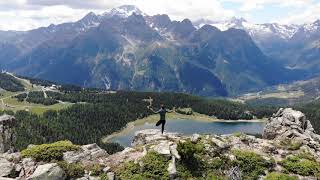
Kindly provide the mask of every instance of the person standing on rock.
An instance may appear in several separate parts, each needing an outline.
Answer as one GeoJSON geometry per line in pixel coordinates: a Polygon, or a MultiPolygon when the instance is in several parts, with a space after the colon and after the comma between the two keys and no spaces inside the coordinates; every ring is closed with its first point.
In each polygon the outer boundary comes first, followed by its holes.
{"type": "Polygon", "coordinates": [[[149,109],[153,112],[160,115],[160,119],[156,124],[156,126],[162,125],[162,130],[161,128],[162,135],[164,131],[164,127],[166,123],[166,113],[168,112],[172,112],[175,110],[170,110],[166,109],[164,105],[162,104],[161,103],[161,108],[157,111],[155,111],[150,107],[147,108],[149,109]]]}

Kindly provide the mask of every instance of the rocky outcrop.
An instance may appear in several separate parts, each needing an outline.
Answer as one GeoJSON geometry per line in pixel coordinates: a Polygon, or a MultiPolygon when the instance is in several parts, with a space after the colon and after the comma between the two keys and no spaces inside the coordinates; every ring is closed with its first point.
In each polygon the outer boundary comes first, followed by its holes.
{"type": "Polygon", "coordinates": [[[279,140],[283,140],[288,139],[308,145],[315,148],[320,148],[320,135],[316,134],[310,122],[302,112],[294,110],[290,108],[281,109],[269,119],[264,129],[263,138],[268,139],[279,140]]]}
{"type": "MultiPolygon", "coordinates": [[[[265,175],[271,172],[282,172],[286,170],[283,162],[289,157],[295,157],[304,158],[309,164],[313,162],[320,167],[320,154],[319,135],[315,134],[314,129],[303,113],[290,109],[281,109],[269,119],[263,133],[263,138],[258,138],[254,136],[239,133],[228,135],[205,135],[195,134],[191,136],[186,136],[176,133],[168,133],[161,134],[160,130],[154,129],[148,129],[136,132],[135,136],[132,142],[132,146],[118,153],[110,155],[96,144],[82,145],[78,151],[71,151],[63,153],[63,160],[68,163],[75,163],[80,164],[84,167],[89,167],[93,165],[100,165],[103,169],[104,177],[111,180],[117,179],[122,167],[126,167],[127,162],[132,162],[128,169],[138,166],[134,171],[137,175],[147,169],[144,159],[149,155],[154,153],[166,160],[166,163],[161,166],[167,175],[167,179],[181,179],[179,172],[183,163],[185,156],[181,150],[181,143],[187,143],[184,150],[189,151],[193,145],[202,150],[197,156],[202,162],[214,165],[221,160],[225,161],[215,168],[220,174],[230,179],[244,179],[248,172],[243,171],[243,165],[234,165],[243,159],[253,157],[255,160],[246,159],[245,162],[255,163],[257,161],[263,164],[267,162],[267,166],[255,179],[263,179],[265,175]],[[224,169],[220,168],[226,163],[231,163],[224,169]],[[235,152],[241,151],[239,156],[235,152]]],[[[0,154],[0,179],[14,176],[17,179],[65,179],[67,173],[55,163],[41,162],[37,162],[30,158],[22,158],[20,153],[8,153],[0,154]]],[[[85,180],[100,179],[97,175],[93,174],[90,170],[86,170],[84,176],[78,179],[85,180]]],[[[300,179],[316,179],[316,174],[299,174],[292,170],[292,173],[300,179]]],[[[312,168],[307,163],[308,169],[312,168]]],[[[300,162],[296,160],[292,163],[300,162]]]]}
{"type": "Polygon", "coordinates": [[[15,128],[16,124],[16,120],[15,117],[7,115],[3,115],[1,116],[0,117],[0,153],[4,153],[10,150],[13,150],[14,144],[16,139],[15,128]]]}
{"type": "Polygon", "coordinates": [[[108,156],[108,154],[105,150],[100,148],[97,144],[91,144],[87,145],[83,145],[79,151],[75,151],[65,152],[63,155],[63,160],[69,163],[76,163],[80,162],[83,164],[87,164],[94,163],[98,164],[99,163],[103,163],[104,159],[108,156]]]}

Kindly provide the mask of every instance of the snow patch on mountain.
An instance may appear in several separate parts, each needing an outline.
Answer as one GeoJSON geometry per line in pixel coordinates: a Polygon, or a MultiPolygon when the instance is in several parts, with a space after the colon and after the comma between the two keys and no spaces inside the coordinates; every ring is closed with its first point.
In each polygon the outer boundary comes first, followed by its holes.
{"type": "Polygon", "coordinates": [[[122,18],[126,18],[130,16],[135,13],[135,14],[140,15],[141,15],[145,16],[146,14],[144,13],[139,9],[137,7],[133,5],[123,5],[125,6],[121,6],[113,9],[109,12],[105,13],[105,15],[109,15],[114,16],[116,15],[122,17],[122,18]]]}
{"type": "Polygon", "coordinates": [[[252,37],[257,36],[261,36],[272,35],[270,34],[276,35],[283,39],[290,39],[296,33],[299,28],[299,26],[295,25],[283,25],[275,23],[257,24],[251,23],[246,20],[243,18],[236,18],[234,17],[229,20],[223,21],[218,21],[202,20],[195,22],[196,28],[200,28],[206,24],[209,24],[218,28],[222,31],[225,31],[231,28],[240,29],[247,31],[252,37]]]}

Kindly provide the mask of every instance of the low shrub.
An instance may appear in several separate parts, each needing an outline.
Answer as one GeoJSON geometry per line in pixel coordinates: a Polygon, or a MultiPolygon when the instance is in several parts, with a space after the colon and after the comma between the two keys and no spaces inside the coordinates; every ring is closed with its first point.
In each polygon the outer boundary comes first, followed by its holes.
{"type": "Polygon", "coordinates": [[[205,164],[202,160],[200,156],[204,153],[204,145],[199,142],[198,143],[194,143],[189,140],[187,141],[182,143],[178,143],[177,148],[177,150],[178,152],[181,157],[181,161],[182,165],[183,166],[194,176],[201,176],[204,171],[205,171],[205,164]]]}
{"type": "Polygon", "coordinates": [[[90,173],[91,176],[99,176],[103,174],[103,166],[102,166],[98,164],[93,164],[95,165],[92,165],[86,168],[90,173]]]}
{"type": "Polygon", "coordinates": [[[281,164],[285,169],[288,172],[305,176],[319,176],[320,170],[320,163],[316,162],[317,161],[302,158],[298,156],[290,156],[281,162],[281,164]]]}
{"type": "Polygon", "coordinates": [[[203,144],[198,143],[194,143],[190,141],[192,140],[187,140],[187,141],[182,143],[178,143],[177,148],[177,152],[178,150],[180,157],[181,155],[182,160],[187,162],[193,159],[195,154],[200,154],[204,151],[204,147],[203,144]]]}
{"type": "Polygon", "coordinates": [[[291,175],[275,172],[271,172],[273,173],[269,173],[265,178],[265,180],[298,180],[298,177],[294,176],[289,176],[291,175]]]}
{"type": "Polygon", "coordinates": [[[66,175],[66,178],[69,179],[79,178],[84,176],[85,172],[84,168],[81,164],[77,163],[68,163],[64,161],[60,161],[59,163],[58,161],[58,164],[64,171],[66,175]]]}
{"type": "Polygon", "coordinates": [[[283,140],[282,140],[280,145],[286,149],[291,150],[297,150],[301,148],[299,147],[301,147],[303,143],[301,141],[297,141],[290,139],[285,139],[283,140]]]}
{"type": "Polygon", "coordinates": [[[139,164],[135,164],[134,162],[130,162],[126,163],[123,167],[117,170],[117,174],[118,174],[120,179],[122,180],[133,179],[138,180],[151,179],[155,179],[159,180],[164,179],[169,179],[168,171],[167,170],[169,162],[168,163],[168,158],[155,152],[149,152],[146,156],[141,159],[141,161],[143,165],[141,168],[139,164]]]}
{"type": "Polygon", "coordinates": [[[62,160],[63,156],[63,153],[69,151],[75,151],[80,149],[80,147],[76,145],[72,144],[72,142],[68,141],[60,141],[50,144],[48,144],[36,145],[30,148],[26,149],[21,152],[23,158],[24,157],[30,157],[37,161],[42,161],[49,162],[55,160],[59,161],[62,160]]]}
{"type": "Polygon", "coordinates": [[[102,143],[98,144],[100,147],[106,150],[108,154],[114,154],[116,153],[124,150],[124,147],[122,146],[118,143],[110,142],[112,143],[102,143]]]}
{"type": "Polygon", "coordinates": [[[260,177],[258,176],[264,175],[265,171],[274,166],[274,162],[265,160],[263,157],[253,152],[248,151],[234,150],[233,152],[234,156],[235,154],[236,160],[232,162],[233,166],[238,166],[241,170],[243,174],[243,178],[246,179],[257,179],[260,177]]]}

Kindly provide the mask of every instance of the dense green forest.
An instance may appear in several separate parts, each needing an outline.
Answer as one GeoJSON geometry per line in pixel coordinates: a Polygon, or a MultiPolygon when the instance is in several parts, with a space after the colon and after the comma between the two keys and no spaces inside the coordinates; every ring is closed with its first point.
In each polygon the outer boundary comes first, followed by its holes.
{"type": "Polygon", "coordinates": [[[41,104],[45,105],[46,106],[56,104],[58,103],[58,101],[53,99],[50,97],[45,98],[44,93],[43,91],[32,91],[27,94],[28,93],[24,93],[14,96],[19,102],[21,102],[26,101],[30,103],[41,104]]]}
{"type": "Polygon", "coordinates": [[[0,88],[4,89],[5,90],[13,92],[24,91],[24,87],[22,83],[18,80],[12,76],[5,73],[0,73],[0,88]]]}

